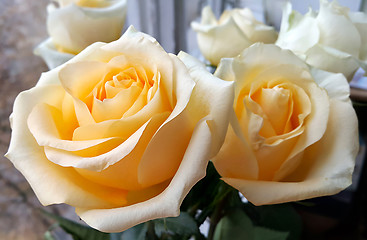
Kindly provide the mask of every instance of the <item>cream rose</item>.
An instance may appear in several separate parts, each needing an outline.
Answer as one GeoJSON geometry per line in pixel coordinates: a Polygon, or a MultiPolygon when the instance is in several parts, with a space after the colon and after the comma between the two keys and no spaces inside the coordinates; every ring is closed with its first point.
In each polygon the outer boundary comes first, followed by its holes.
{"type": "Polygon", "coordinates": [[[274,45],[255,44],[246,50],[238,57],[231,59],[222,59],[215,73],[216,77],[235,82],[235,95],[231,123],[223,146],[218,154],[212,161],[225,182],[239,190],[249,201],[256,205],[280,203],[327,195],[335,194],[351,184],[351,179],[358,147],[357,117],[349,99],[349,86],[343,74],[335,74],[316,69],[310,70],[305,63],[288,50],[282,50],[274,45]]]}
{"type": "Polygon", "coordinates": [[[350,82],[355,71],[360,67],[367,69],[367,18],[366,14],[359,12],[350,12],[348,8],[340,6],[336,1],[329,2],[326,0],[320,0],[320,9],[318,13],[311,10],[303,16],[299,13],[292,10],[292,5],[288,2],[283,11],[283,16],[278,39],[276,43],[280,47],[291,50],[304,59],[310,65],[330,72],[343,73],[350,82]]]}
{"type": "Polygon", "coordinates": [[[49,69],[52,69],[68,61],[73,58],[76,55],[74,54],[64,52],[60,52],[55,46],[51,38],[49,38],[39,44],[34,50],[34,54],[41,57],[46,64],[49,69]]]}
{"type": "Polygon", "coordinates": [[[106,42],[110,42],[118,39],[121,35],[126,15],[126,11],[127,5],[126,0],[103,0],[95,1],[75,0],[64,6],[60,4],[62,7],[57,8],[53,3],[48,6],[47,29],[49,34],[53,42],[58,50],[74,54],[78,53],[91,44],[98,41],[106,42]]]}
{"type": "Polygon", "coordinates": [[[242,9],[225,10],[219,19],[217,20],[209,5],[202,9],[201,23],[193,22],[192,21],[191,26],[197,33],[197,40],[201,52],[210,63],[216,66],[219,64],[221,58],[228,57],[235,57],[246,48],[256,42],[273,43],[277,40],[277,33],[273,28],[262,23],[256,20],[250,9],[246,8],[242,9]]]}
{"type": "Polygon", "coordinates": [[[50,37],[36,47],[34,54],[41,56],[49,68],[52,69],[66,62],[92,43],[100,41],[105,42],[110,42],[118,39],[121,35],[125,21],[127,5],[127,0],[57,0],[58,7],[53,3],[48,5],[47,29],[50,37]]]}
{"type": "Polygon", "coordinates": [[[28,180],[42,204],[66,203],[75,207],[78,215],[91,226],[105,232],[117,232],[151,219],[178,215],[181,202],[194,184],[205,175],[207,161],[217,153],[223,141],[228,125],[228,117],[233,99],[233,84],[219,79],[208,73],[198,61],[183,52],[178,56],[166,53],[152,37],[135,31],[131,26],[120,39],[111,43],[95,43],[84,50],[67,63],[42,75],[37,85],[33,88],[20,94],[15,101],[13,113],[11,117],[12,135],[7,156],[28,180]]]}

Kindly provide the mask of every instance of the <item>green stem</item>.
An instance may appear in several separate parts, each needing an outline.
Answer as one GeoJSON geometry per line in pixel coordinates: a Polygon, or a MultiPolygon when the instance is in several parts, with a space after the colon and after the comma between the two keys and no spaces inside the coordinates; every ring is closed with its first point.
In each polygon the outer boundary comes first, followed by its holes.
{"type": "Polygon", "coordinates": [[[218,205],[217,207],[210,218],[210,225],[208,235],[208,240],[212,240],[214,236],[214,234],[216,227],[222,216],[222,212],[224,204],[224,201],[221,201],[218,205]]]}
{"type": "Polygon", "coordinates": [[[216,227],[219,222],[224,215],[224,208],[228,202],[230,195],[230,194],[232,191],[225,183],[222,185],[222,189],[219,192],[219,194],[223,194],[223,196],[222,198],[218,203],[215,208],[212,215],[210,217],[210,225],[208,235],[208,240],[212,240],[213,239],[216,227]]]}

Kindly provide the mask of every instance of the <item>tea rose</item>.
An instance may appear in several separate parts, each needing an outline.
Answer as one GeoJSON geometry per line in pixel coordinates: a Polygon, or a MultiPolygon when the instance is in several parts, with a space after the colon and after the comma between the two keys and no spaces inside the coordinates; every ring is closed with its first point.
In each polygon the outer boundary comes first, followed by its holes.
{"type": "Polygon", "coordinates": [[[239,190],[249,201],[256,205],[274,204],[333,194],[337,193],[351,184],[352,174],[358,147],[358,140],[357,119],[349,97],[349,86],[343,74],[335,74],[316,69],[310,70],[305,63],[288,50],[282,50],[274,45],[255,44],[234,59],[222,59],[215,74],[219,78],[235,82],[235,95],[231,123],[223,146],[218,154],[212,161],[225,182],[239,190]]]}
{"type": "Polygon", "coordinates": [[[309,64],[313,66],[330,72],[343,73],[348,80],[351,80],[355,71],[360,67],[367,69],[367,15],[361,12],[350,12],[348,8],[340,6],[336,1],[329,2],[325,0],[320,0],[320,9],[318,13],[311,10],[303,16],[299,13],[292,10],[292,5],[288,2],[283,11],[283,16],[278,39],[276,43],[280,47],[291,50],[304,59],[309,64]]]}
{"type": "Polygon", "coordinates": [[[107,232],[119,232],[137,224],[152,219],[178,215],[181,202],[194,184],[204,176],[208,160],[217,153],[223,141],[228,125],[228,117],[233,99],[233,84],[219,79],[208,73],[198,61],[183,52],[178,56],[166,53],[152,37],[135,31],[131,26],[119,40],[109,43],[95,43],[84,50],[67,63],[43,74],[35,87],[19,94],[15,101],[13,113],[11,117],[12,135],[7,157],[12,161],[17,169],[26,177],[42,204],[66,203],[76,208],[77,214],[88,224],[97,229],[107,232]]]}
{"type": "Polygon", "coordinates": [[[250,9],[246,8],[242,9],[225,10],[218,20],[216,18],[209,5],[203,8],[200,23],[194,22],[191,23],[191,27],[197,32],[197,40],[201,52],[208,61],[213,65],[217,66],[219,63],[221,58],[228,57],[235,57],[246,48],[256,42],[273,43],[277,40],[277,33],[274,28],[266,25],[256,20],[250,9]]]}

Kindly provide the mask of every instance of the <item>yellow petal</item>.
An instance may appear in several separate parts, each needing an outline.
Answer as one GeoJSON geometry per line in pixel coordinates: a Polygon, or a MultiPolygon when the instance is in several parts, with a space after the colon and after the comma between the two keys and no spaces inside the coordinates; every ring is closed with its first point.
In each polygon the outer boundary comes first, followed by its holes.
{"type": "Polygon", "coordinates": [[[135,59],[139,59],[140,63],[145,64],[142,66],[154,66],[154,68],[151,67],[147,68],[155,71],[158,68],[161,76],[161,83],[167,96],[167,103],[173,108],[175,104],[175,95],[170,95],[175,93],[174,87],[176,83],[173,75],[173,66],[171,58],[169,56],[154,38],[146,34],[136,31],[131,25],[126,31],[122,37],[116,41],[102,47],[103,50],[108,51],[118,52],[122,53],[129,58],[135,59]],[[147,52],[149,52],[149,58],[146,57],[147,52]]]}
{"type": "Polygon", "coordinates": [[[102,81],[103,77],[106,73],[108,68],[107,69],[107,64],[100,62],[94,61],[92,62],[80,62],[68,64],[60,70],[59,74],[60,80],[63,86],[68,93],[74,97],[83,101],[92,91],[98,83],[102,81]]]}
{"type": "Polygon", "coordinates": [[[205,171],[208,157],[210,153],[211,132],[205,121],[200,121],[192,137],[181,164],[178,170],[167,188],[161,193],[155,197],[143,202],[124,207],[107,209],[79,208],[76,209],[77,214],[89,225],[101,231],[110,232],[121,232],[137,224],[151,219],[178,216],[181,203],[194,184],[199,180],[205,176],[205,171]],[[196,165],[194,170],[191,166],[196,165]]]}
{"type": "Polygon", "coordinates": [[[118,94],[114,98],[110,99],[105,99],[101,101],[93,97],[93,102],[92,115],[96,122],[100,122],[113,119],[120,119],[128,109],[130,109],[132,105],[136,102],[136,100],[141,92],[141,88],[136,86],[132,86],[128,88],[120,90],[118,94]]]}
{"type": "Polygon", "coordinates": [[[33,135],[35,139],[40,146],[46,146],[62,150],[71,151],[78,151],[90,148],[103,143],[110,142],[118,138],[103,138],[92,140],[84,141],[80,141],[64,140],[62,137],[62,131],[66,123],[62,119],[60,111],[53,107],[43,103],[41,103],[35,106],[29,115],[28,120],[28,126],[30,131],[33,135]]]}
{"type": "Polygon", "coordinates": [[[193,127],[187,115],[183,113],[181,114],[162,126],[160,128],[150,141],[140,162],[138,170],[138,179],[141,184],[146,187],[162,182],[173,177],[181,162],[193,131],[193,127]]]}
{"type": "MultiPolygon", "coordinates": [[[[45,152],[49,160],[55,163],[65,167],[71,167],[87,169],[94,171],[101,171],[109,166],[114,164],[122,159],[130,153],[135,147],[149,122],[148,122],[143,125],[123,142],[111,150],[105,153],[99,155],[87,157],[80,156],[79,154],[68,151],[63,150],[49,147],[45,147],[45,152]]],[[[112,142],[114,147],[120,141],[117,139],[111,139],[111,144],[112,142]]]]}
{"type": "Polygon", "coordinates": [[[220,152],[218,153],[212,161],[213,161],[215,167],[221,176],[225,176],[230,178],[251,179],[257,179],[258,177],[259,169],[256,157],[255,157],[251,148],[245,140],[241,140],[241,138],[235,134],[241,131],[237,131],[235,133],[231,125],[230,125],[224,142],[220,152]]]}
{"type": "Polygon", "coordinates": [[[40,86],[24,92],[19,95],[15,102],[12,117],[12,125],[13,127],[12,136],[8,152],[6,156],[13,162],[15,166],[26,178],[39,199],[43,205],[47,205],[57,203],[66,203],[77,207],[83,205],[87,205],[92,208],[109,207],[117,206],[126,201],[126,192],[99,186],[101,185],[92,184],[84,179],[71,168],[63,168],[49,161],[44,154],[43,147],[39,146],[28,129],[26,121],[28,115],[35,105],[42,102],[48,102],[49,104],[56,105],[60,103],[60,97],[59,93],[65,94],[56,90],[54,86],[40,86]]]}
{"type": "MultiPolygon", "coordinates": [[[[94,182],[105,185],[121,189],[134,190],[138,190],[142,189],[142,186],[138,180],[138,167],[148,143],[159,127],[166,119],[170,113],[163,113],[156,115],[140,129],[134,135],[140,132],[140,135],[138,139],[129,139],[115,149],[108,153],[108,157],[105,168],[101,169],[86,168],[85,165],[81,168],[76,169],[81,175],[94,182]],[[126,155],[122,155],[121,151],[123,146],[130,146],[129,145],[134,147],[126,155]]],[[[95,168],[101,161],[101,156],[97,156],[94,165],[95,168]]],[[[93,159],[86,159],[85,164],[89,164],[93,159]]]]}

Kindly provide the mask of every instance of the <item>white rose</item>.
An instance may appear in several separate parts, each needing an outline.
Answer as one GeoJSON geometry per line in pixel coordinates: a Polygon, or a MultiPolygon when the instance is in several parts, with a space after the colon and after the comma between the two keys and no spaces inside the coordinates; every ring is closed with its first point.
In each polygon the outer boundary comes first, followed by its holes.
{"type": "Polygon", "coordinates": [[[292,7],[290,3],[285,6],[279,36],[276,44],[283,48],[291,50],[304,59],[308,64],[327,71],[343,73],[349,81],[358,67],[362,67],[366,70],[367,58],[367,18],[366,14],[359,12],[350,12],[348,8],[340,6],[336,1],[330,2],[324,0],[320,0],[320,9],[318,13],[311,10],[303,16],[296,11],[292,11],[292,7]]]}
{"type": "Polygon", "coordinates": [[[233,9],[224,11],[219,20],[217,20],[209,5],[202,9],[201,23],[194,22],[190,25],[197,33],[198,44],[201,52],[208,61],[215,66],[219,64],[221,58],[228,57],[233,57],[239,54],[243,50],[256,42],[273,43],[277,40],[277,34],[273,27],[268,26],[256,20],[250,9],[246,8],[242,9],[233,9]]]}

